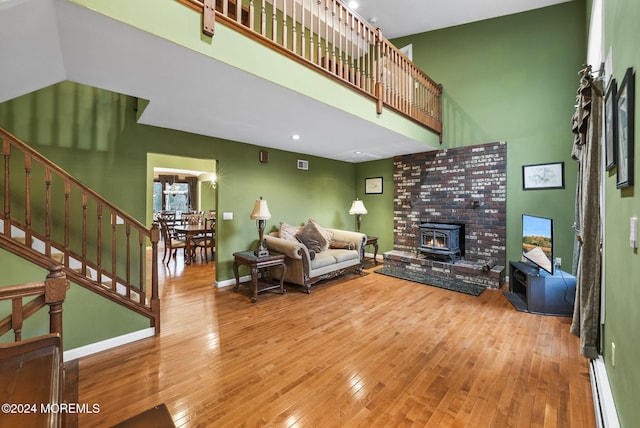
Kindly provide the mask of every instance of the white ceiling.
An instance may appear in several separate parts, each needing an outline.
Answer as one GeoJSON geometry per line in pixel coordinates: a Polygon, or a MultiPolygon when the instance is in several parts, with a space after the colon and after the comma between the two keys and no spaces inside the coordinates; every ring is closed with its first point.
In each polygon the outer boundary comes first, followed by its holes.
{"type": "MultiPolygon", "coordinates": [[[[141,123],[289,151],[350,162],[359,162],[430,150],[434,148],[312,99],[114,20],[64,0],[0,0],[0,102],[67,80],[149,100],[149,104],[140,118],[141,123]],[[190,70],[190,79],[175,78],[185,71],[190,70]],[[289,139],[292,133],[302,134],[300,142],[289,139]],[[206,78],[213,75],[225,77],[214,80],[206,78]],[[234,88],[246,88],[241,94],[234,88]]],[[[377,24],[388,38],[534,8],[562,2],[550,0],[494,0],[480,2],[476,0],[360,0],[359,14],[366,17],[378,16],[377,24]]]]}
{"type": "Polygon", "coordinates": [[[384,36],[388,39],[435,30],[531,10],[566,2],[572,0],[392,0],[357,0],[358,6],[356,10],[359,15],[381,29],[384,36]]]}

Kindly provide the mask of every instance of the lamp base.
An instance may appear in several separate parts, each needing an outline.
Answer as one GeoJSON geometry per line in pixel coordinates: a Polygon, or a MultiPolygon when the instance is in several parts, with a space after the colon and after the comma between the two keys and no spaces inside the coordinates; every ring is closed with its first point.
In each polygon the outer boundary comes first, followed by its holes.
{"type": "Polygon", "coordinates": [[[269,255],[269,251],[266,249],[259,249],[254,251],[254,255],[257,257],[265,257],[269,255]]]}

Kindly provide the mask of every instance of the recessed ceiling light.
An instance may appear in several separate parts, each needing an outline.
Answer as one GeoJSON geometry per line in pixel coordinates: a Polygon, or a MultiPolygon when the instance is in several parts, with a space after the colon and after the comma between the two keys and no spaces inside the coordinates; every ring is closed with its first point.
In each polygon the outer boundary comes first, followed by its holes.
{"type": "Polygon", "coordinates": [[[292,136],[291,134],[291,139],[295,141],[302,139],[300,138],[302,137],[298,134],[293,134],[292,136]]]}
{"type": "Polygon", "coordinates": [[[358,2],[354,1],[350,1],[348,4],[349,8],[353,9],[351,10],[355,10],[359,7],[358,2]]]}

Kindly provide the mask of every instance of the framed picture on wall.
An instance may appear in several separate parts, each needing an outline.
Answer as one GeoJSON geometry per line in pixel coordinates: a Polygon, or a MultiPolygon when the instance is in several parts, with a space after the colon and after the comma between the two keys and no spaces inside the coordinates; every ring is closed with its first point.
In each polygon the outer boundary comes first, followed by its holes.
{"type": "Polygon", "coordinates": [[[372,178],[365,178],[365,194],[383,194],[383,177],[374,177],[372,178]]]}
{"type": "Polygon", "coordinates": [[[605,97],[605,145],[606,149],[605,154],[605,164],[606,170],[610,170],[616,166],[617,143],[618,145],[617,136],[618,131],[617,116],[617,102],[616,98],[617,94],[617,84],[615,79],[612,79],[607,89],[605,97]]]}
{"type": "Polygon", "coordinates": [[[628,68],[616,96],[618,126],[617,127],[618,136],[617,153],[617,188],[625,188],[633,185],[634,153],[634,75],[633,68],[628,68]]]}
{"type": "Polygon", "coordinates": [[[522,170],[523,184],[523,190],[559,189],[563,189],[565,187],[564,180],[564,162],[558,162],[554,163],[550,163],[530,165],[524,165],[522,170]]]}

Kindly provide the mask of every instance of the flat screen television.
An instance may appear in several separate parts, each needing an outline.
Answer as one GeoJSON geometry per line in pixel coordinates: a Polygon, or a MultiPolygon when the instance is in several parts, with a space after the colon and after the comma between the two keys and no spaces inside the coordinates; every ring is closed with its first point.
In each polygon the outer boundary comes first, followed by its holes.
{"type": "Polygon", "coordinates": [[[553,219],[525,214],[522,214],[522,254],[525,259],[552,275],[554,274],[554,262],[553,219]]]}

